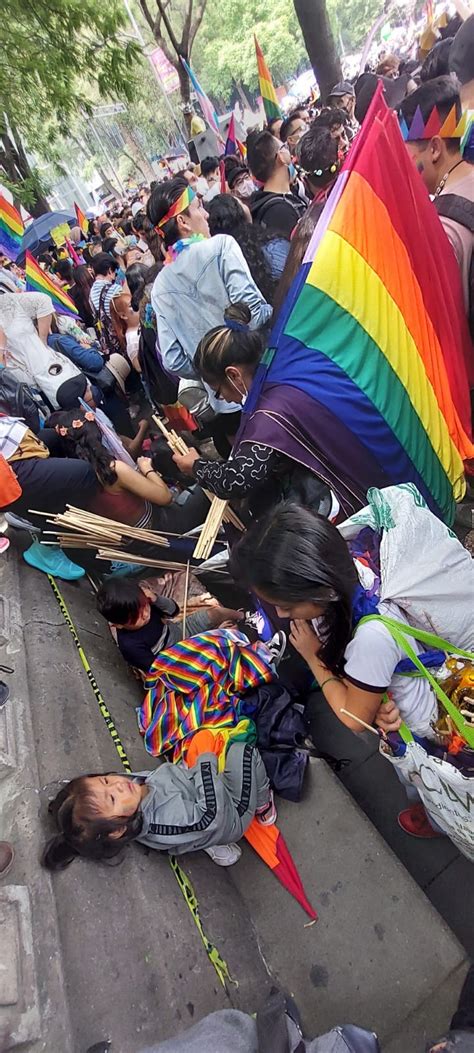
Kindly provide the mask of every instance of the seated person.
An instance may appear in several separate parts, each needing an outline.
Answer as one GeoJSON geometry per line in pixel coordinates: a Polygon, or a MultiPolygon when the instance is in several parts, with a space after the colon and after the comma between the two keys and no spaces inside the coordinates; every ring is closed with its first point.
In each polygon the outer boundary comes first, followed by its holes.
{"type": "Polygon", "coordinates": [[[225,623],[235,623],[243,618],[242,612],[220,607],[207,608],[188,615],[185,627],[182,619],[174,622],[167,620],[179,614],[179,608],[173,599],[158,596],[143,584],[139,585],[136,581],[118,578],[110,578],[101,585],[97,595],[97,609],[117,631],[117,644],[126,662],[144,673],[148,672],[158,653],[172,646],[183,639],[220,627],[225,623]]]}

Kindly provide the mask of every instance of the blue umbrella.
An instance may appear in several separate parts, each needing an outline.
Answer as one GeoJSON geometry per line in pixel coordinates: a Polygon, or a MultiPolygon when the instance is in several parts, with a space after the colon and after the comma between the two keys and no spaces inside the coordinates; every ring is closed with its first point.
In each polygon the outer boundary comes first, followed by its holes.
{"type": "Polygon", "coordinates": [[[45,248],[50,241],[50,233],[52,229],[66,222],[72,225],[77,225],[76,215],[68,211],[56,211],[46,213],[33,221],[28,227],[23,235],[21,252],[22,256],[28,249],[34,255],[36,255],[45,248]]]}

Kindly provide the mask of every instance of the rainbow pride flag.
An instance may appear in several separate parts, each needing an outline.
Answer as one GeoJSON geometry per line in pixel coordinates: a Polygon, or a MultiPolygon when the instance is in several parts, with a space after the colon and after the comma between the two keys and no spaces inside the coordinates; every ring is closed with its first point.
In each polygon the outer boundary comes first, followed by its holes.
{"type": "Polygon", "coordinates": [[[465,493],[464,462],[474,458],[474,447],[471,441],[468,371],[472,353],[457,262],[420,177],[407,154],[394,113],[389,109],[378,91],[316,227],[301,268],[281,310],[253,384],[236,444],[259,441],[267,444],[310,469],[335,490],[347,515],[365,504],[368,487],[413,482],[436,515],[452,524],[456,503],[465,493]]]}
{"type": "Polygon", "coordinates": [[[76,212],[77,224],[82,232],[87,239],[89,226],[87,218],[77,203],[74,203],[75,211],[76,212]]]}
{"type": "Polygon", "coordinates": [[[283,116],[279,105],[278,100],[271,76],[256,36],[254,35],[255,46],[257,61],[260,92],[264,107],[267,121],[283,116]]]}
{"type": "Polygon", "coordinates": [[[50,275],[43,271],[31,253],[27,250],[26,255],[25,269],[27,286],[27,290],[37,292],[45,293],[52,299],[55,311],[59,313],[75,316],[79,315],[77,309],[73,301],[67,294],[54,280],[50,275]]]}
{"type": "Polygon", "coordinates": [[[0,193],[0,252],[14,262],[21,251],[22,238],[24,231],[24,224],[20,214],[14,206],[10,204],[4,196],[0,193]]]}

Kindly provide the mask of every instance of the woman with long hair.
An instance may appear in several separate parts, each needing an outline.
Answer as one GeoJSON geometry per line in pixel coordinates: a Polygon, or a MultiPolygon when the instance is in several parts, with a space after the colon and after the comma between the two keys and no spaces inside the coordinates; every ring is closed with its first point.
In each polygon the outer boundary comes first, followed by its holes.
{"type": "MultiPolygon", "coordinates": [[[[195,480],[221,498],[230,499],[246,498],[249,510],[255,518],[276,501],[290,496],[327,515],[336,513],[337,507],[327,486],[280,451],[269,445],[253,442],[245,442],[238,446],[226,463],[205,460],[194,450],[183,456],[175,454],[174,459],[181,472],[192,474],[195,480]]],[[[199,374],[219,398],[245,403],[265,346],[262,332],[249,329],[250,311],[245,303],[229,305],[224,314],[224,324],[213,329],[199,342],[195,357],[195,366],[199,374]]]]}
{"type": "Polygon", "coordinates": [[[279,237],[275,232],[253,223],[248,207],[236,197],[229,194],[219,194],[211,202],[208,209],[210,234],[231,234],[238,243],[246,260],[253,278],[268,303],[273,304],[276,289],[288,255],[290,244],[284,236],[279,237]]]}

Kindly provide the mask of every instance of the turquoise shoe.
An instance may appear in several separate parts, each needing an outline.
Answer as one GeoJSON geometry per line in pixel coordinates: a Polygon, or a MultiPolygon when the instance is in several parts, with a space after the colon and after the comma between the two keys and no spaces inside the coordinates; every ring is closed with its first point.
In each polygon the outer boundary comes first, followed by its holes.
{"type": "Polygon", "coordinates": [[[30,547],[23,554],[24,560],[31,566],[43,572],[67,581],[72,580],[77,580],[85,575],[85,569],[72,562],[58,546],[42,546],[39,541],[35,540],[30,547]]]}

